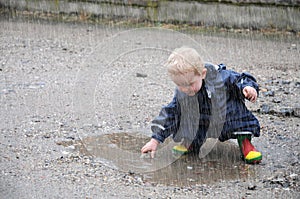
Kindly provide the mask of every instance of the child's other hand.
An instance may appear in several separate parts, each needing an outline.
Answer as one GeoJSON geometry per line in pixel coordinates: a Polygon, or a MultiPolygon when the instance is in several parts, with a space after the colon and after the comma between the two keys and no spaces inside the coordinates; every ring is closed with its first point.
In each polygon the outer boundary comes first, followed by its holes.
{"type": "Polygon", "coordinates": [[[245,98],[252,102],[255,102],[257,99],[257,92],[253,87],[247,86],[243,89],[243,93],[245,97],[245,98]]]}
{"type": "Polygon", "coordinates": [[[159,143],[158,141],[152,138],[149,142],[144,145],[141,150],[142,153],[146,153],[151,152],[151,158],[154,158],[154,155],[156,151],[157,147],[159,143]]]}

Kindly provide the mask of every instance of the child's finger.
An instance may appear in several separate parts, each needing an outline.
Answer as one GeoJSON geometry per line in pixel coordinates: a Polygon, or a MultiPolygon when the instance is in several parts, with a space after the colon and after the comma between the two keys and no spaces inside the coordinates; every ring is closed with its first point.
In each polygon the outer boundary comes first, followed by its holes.
{"type": "Polygon", "coordinates": [[[145,147],[142,147],[141,152],[143,153],[147,153],[148,151],[148,150],[147,146],[143,146],[145,147]]]}
{"type": "Polygon", "coordinates": [[[249,96],[248,91],[245,87],[245,89],[243,89],[243,93],[246,99],[247,97],[248,99],[248,94],[249,96]]]}
{"type": "Polygon", "coordinates": [[[255,92],[252,96],[250,101],[253,102],[255,102],[257,100],[257,96],[255,92]]]}
{"type": "Polygon", "coordinates": [[[151,151],[151,149],[147,147],[143,147],[145,148],[142,148],[141,152],[143,153],[147,153],[147,152],[151,151]]]}
{"type": "Polygon", "coordinates": [[[150,154],[151,158],[154,158],[155,155],[155,151],[151,151],[150,154]]]}
{"type": "Polygon", "coordinates": [[[147,144],[141,149],[142,154],[143,153],[147,153],[152,151],[153,150],[151,145],[147,144]]]}

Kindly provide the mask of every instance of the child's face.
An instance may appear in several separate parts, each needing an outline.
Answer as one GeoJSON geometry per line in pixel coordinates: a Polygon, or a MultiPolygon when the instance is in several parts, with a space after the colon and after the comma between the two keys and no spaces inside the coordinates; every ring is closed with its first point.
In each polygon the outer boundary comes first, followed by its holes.
{"type": "Polygon", "coordinates": [[[205,78],[206,70],[202,75],[196,74],[193,72],[189,72],[171,77],[172,80],[177,86],[180,91],[183,92],[189,96],[193,96],[201,89],[202,85],[202,80],[205,78]]]}

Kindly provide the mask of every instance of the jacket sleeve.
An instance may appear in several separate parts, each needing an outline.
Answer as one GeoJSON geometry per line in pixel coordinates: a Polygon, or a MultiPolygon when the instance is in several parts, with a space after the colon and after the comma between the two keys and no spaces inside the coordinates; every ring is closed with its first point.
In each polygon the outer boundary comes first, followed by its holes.
{"type": "Polygon", "coordinates": [[[244,99],[243,90],[246,86],[249,86],[254,88],[257,92],[258,95],[259,93],[259,87],[255,78],[250,74],[245,72],[241,74],[233,71],[228,71],[229,73],[228,83],[230,88],[231,86],[233,91],[237,89],[238,89],[238,93],[240,98],[241,96],[243,100],[244,99]]]}
{"type": "Polygon", "coordinates": [[[152,138],[156,139],[157,140],[161,143],[168,137],[172,134],[176,132],[177,132],[179,126],[180,110],[179,104],[175,95],[173,99],[168,105],[163,107],[160,112],[158,116],[152,121],[151,128],[153,135],[152,133],[152,138]]]}

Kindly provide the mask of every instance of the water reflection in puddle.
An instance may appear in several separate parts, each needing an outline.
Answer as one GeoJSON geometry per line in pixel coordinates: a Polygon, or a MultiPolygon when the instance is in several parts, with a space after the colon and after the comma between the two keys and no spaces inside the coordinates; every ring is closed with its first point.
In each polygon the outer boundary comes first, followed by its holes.
{"type": "Polygon", "coordinates": [[[211,151],[202,159],[198,155],[192,154],[180,156],[172,153],[172,147],[177,144],[168,139],[164,144],[160,145],[158,150],[154,159],[151,159],[149,154],[141,155],[140,150],[143,145],[149,140],[149,137],[138,133],[113,133],[92,137],[87,137],[81,140],[68,142],[60,143],[66,147],[71,147],[78,150],[84,155],[88,155],[92,156],[95,162],[100,162],[107,166],[127,172],[138,173],[143,175],[145,181],[151,183],[157,183],[178,186],[186,186],[198,184],[207,184],[219,181],[228,180],[236,180],[248,178],[250,174],[249,167],[240,160],[240,153],[237,144],[230,141],[224,143],[207,140],[214,144],[211,151]]]}

